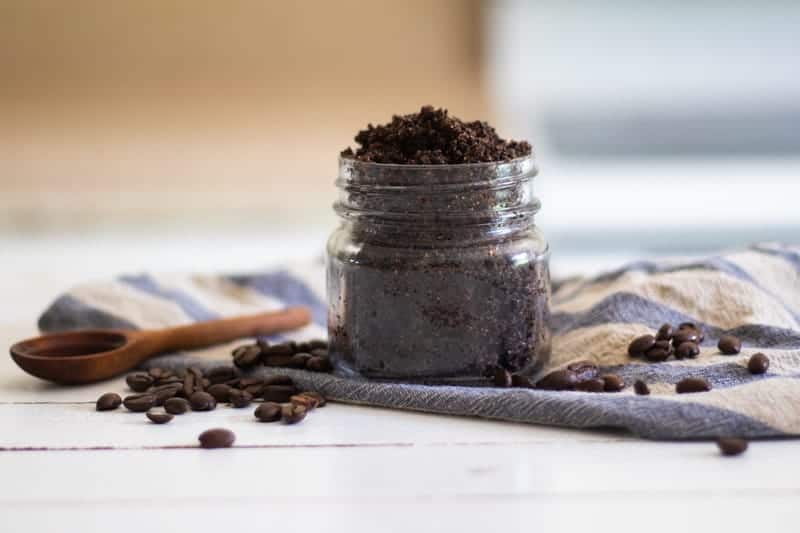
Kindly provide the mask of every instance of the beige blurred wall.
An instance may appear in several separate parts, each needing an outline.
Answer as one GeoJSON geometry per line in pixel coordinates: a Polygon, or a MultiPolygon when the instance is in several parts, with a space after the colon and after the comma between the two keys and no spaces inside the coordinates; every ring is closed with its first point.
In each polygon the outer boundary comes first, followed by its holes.
{"type": "Polygon", "coordinates": [[[291,2],[265,1],[70,1],[0,0],[0,207],[4,212],[0,224],[44,223],[60,212],[74,212],[90,222],[129,212],[134,214],[174,211],[244,209],[284,210],[287,204],[327,207],[332,197],[336,155],[367,121],[385,121],[394,112],[409,112],[426,103],[445,106],[464,118],[488,118],[481,78],[481,7],[478,0],[291,2]]]}

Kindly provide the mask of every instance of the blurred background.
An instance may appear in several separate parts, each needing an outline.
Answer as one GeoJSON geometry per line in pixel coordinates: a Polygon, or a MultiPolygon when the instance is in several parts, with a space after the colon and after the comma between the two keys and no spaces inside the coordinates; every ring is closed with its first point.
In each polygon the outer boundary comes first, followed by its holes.
{"type": "Polygon", "coordinates": [[[556,275],[588,272],[643,255],[702,252],[762,240],[797,240],[800,211],[794,204],[800,196],[800,38],[800,3],[791,0],[739,1],[442,0],[299,2],[246,1],[0,0],[0,269],[72,272],[75,279],[141,270],[245,270],[318,253],[336,221],[331,209],[337,154],[367,122],[380,123],[428,104],[449,108],[456,117],[490,120],[504,137],[531,139],[541,168],[536,190],[544,203],[539,222],[551,242],[556,275]]]}

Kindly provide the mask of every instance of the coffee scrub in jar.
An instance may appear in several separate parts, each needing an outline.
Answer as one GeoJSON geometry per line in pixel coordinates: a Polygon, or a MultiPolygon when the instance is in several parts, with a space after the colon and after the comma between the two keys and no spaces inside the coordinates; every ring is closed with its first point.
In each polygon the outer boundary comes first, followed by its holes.
{"type": "Polygon", "coordinates": [[[390,124],[369,127],[357,135],[358,150],[345,149],[339,160],[338,199],[334,207],[342,222],[327,242],[327,267],[328,321],[331,357],[338,372],[373,379],[414,382],[481,384],[499,367],[514,373],[532,373],[546,362],[550,354],[548,245],[533,221],[540,205],[531,188],[537,171],[529,143],[502,140],[485,122],[463,122],[448,115],[446,111],[424,106],[419,113],[394,117],[390,124]]]}

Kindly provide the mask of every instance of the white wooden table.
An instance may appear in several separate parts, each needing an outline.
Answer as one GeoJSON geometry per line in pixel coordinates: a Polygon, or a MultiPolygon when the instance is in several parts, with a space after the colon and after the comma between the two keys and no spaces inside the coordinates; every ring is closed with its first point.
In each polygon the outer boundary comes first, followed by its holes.
{"type": "MultiPolygon", "coordinates": [[[[721,458],[712,443],[666,443],[642,441],[620,432],[566,430],[333,404],[313,413],[298,426],[256,423],[251,409],[238,410],[222,407],[212,412],[183,415],[164,426],[153,426],[143,415],[124,412],[96,413],[93,402],[102,392],[126,390],[122,379],[80,388],[61,388],[42,383],[20,372],[7,357],[0,358],[0,532],[226,531],[232,528],[260,531],[639,531],[797,531],[800,508],[800,443],[789,441],[756,442],[742,458],[721,458]],[[201,430],[219,426],[230,428],[238,435],[235,449],[201,450],[194,445],[201,430]]],[[[170,257],[148,248],[153,263],[136,263],[131,247],[99,242],[77,251],[58,242],[5,242],[0,282],[0,345],[34,334],[35,317],[55,294],[76,281],[100,275],[165,265],[170,257]],[[48,263],[41,260],[55,253],[59,261],[48,263]]],[[[174,243],[161,244],[157,245],[173,251],[174,243]]]]}

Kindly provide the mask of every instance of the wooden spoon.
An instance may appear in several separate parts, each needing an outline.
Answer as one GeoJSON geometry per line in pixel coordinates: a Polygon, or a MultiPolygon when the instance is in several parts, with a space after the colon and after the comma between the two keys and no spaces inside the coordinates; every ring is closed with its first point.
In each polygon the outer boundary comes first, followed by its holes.
{"type": "Polygon", "coordinates": [[[129,370],[148,358],[161,353],[202,348],[246,337],[271,334],[301,327],[310,322],[310,311],[304,307],[293,307],[278,311],[204,322],[158,330],[118,330],[108,329],[80,330],[46,335],[19,342],[10,347],[11,357],[24,371],[39,378],[63,384],[85,384],[109,378],[129,370]]]}

